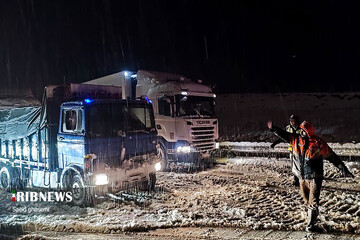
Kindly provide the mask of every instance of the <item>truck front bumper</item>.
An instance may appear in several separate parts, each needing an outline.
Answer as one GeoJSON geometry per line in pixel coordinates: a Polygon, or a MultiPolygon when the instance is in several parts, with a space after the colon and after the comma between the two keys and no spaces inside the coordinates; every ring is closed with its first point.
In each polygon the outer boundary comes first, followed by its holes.
{"type": "Polygon", "coordinates": [[[94,190],[96,194],[113,193],[121,190],[128,189],[132,187],[136,187],[149,182],[150,180],[150,174],[155,174],[156,170],[155,165],[160,161],[155,154],[150,155],[150,159],[142,162],[136,162],[131,159],[129,160],[125,160],[121,166],[117,168],[109,168],[97,171],[92,174],[90,178],[91,185],[94,190]]]}

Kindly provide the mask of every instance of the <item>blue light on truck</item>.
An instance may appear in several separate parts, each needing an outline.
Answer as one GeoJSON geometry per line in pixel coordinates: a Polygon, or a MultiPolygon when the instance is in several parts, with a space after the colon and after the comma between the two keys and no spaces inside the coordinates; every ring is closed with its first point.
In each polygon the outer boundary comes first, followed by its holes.
{"type": "Polygon", "coordinates": [[[86,99],[83,101],[87,104],[88,104],[94,101],[95,100],[90,99],[86,99]]]}
{"type": "Polygon", "coordinates": [[[152,100],[151,100],[146,96],[145,95],[145,99],[148,103],[152,104],[152,100]]]}

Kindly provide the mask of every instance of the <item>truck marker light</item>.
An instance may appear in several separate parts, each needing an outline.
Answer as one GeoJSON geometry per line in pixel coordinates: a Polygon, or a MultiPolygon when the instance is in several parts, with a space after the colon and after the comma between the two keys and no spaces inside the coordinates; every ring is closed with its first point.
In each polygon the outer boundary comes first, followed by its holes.
{"type": "Polygon", "coordinates": [[[155,170],[157,171],[161,170],[161,163],[159,162],[155,164],[155,170]]]}
{"type": "Polygon", "coordinates": [[[91,165],[89,161],[87,161],[84,165],[85,170],[86,169],[90,168],[90,164],[91,165]]]}
{"type": "Polygon", "coordinates": [[[213,94],[213,98],[216,98],[216,94],[213,94]]]}
{"type": "Polygon", "coordinates": [[[152,101],[147,97],[149,96],[145,96],[144,98],[148,103],[152,104],[152,101]]]}
{"type": "Polygon", "coordinates": [[[95,185],[104,185],[108,184],[109,180],[108,182],[108,176],[105,174],[97,174],[95,177],[95,185]]]}
{"type": "Polygon", "coordinates": [[[183,91],[182,90],[181,95],[187,95],[189,94],[185,91],[183,91]]]}
{"type": "Polygon", "coordinates": [[[95,100],[89,99],[85,99],[84,102],[88,104],[94,101],[95,100]]]}

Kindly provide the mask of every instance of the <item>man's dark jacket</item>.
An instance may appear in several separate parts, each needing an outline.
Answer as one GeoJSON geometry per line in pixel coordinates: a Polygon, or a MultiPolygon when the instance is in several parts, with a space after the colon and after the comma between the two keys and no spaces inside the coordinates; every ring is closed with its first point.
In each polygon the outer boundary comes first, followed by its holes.
{"type": "Polygon", "coordinates": [[[315,130],[313,125],[309,121],[305,121],[299,126],[307,133],[307,137],[304,138],[299,135],[287,132],[277,127],[273,127],[271,130],[277,135],[288,142],[292,145],[293,153],[293,162],[294,160],[293,173],[300,179],[323,179],[323,159],[329,160],[332,163],[342,171],[343,175],[348,176],[353,176],[338,156],[328,145],[324,140],[317,136],[315,136],[315,130]]]}

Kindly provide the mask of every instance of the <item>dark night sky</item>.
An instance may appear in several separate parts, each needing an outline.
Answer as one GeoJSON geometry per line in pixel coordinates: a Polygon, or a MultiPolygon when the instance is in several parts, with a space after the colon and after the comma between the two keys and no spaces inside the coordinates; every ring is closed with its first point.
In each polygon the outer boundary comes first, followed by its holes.
{"type": "Polygon", "coordinates": [[[164,1],[76,0],[68,1],[56,0],[14,0],[0,2],[0,84],[8,88],[19,88],[30,87],[39,94],[45,85],[85,81],[124,70],[133,70],[144,69],[180,73],[216,86],[216,92],[222,93],[269,92],[360,91],[359,56],[360,43],[358,6],[340,1],[308,1],[211,1],[164,1]]]}

